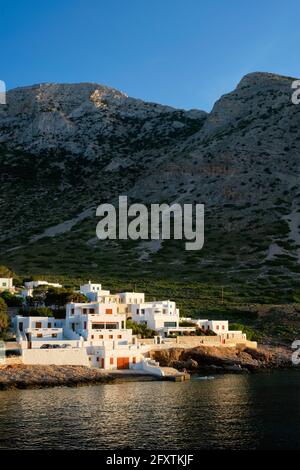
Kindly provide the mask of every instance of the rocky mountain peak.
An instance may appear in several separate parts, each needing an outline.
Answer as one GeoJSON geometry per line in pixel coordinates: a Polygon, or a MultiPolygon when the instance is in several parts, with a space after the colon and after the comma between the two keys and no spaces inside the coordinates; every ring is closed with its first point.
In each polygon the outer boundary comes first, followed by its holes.
{"type": "Polygon", "coordinates": [[[8,91],[8,106],[0,106],[0,180],[2,191],[0,206],[2,264],[24,266],[32,272],[39,268],[35,254],[50,250],[52,263],[60,270],[60,262],[66,270],[82,252],[81,262],[90,273],[92,264],[119,267],[118,260],[122,259],[124,267],[136,265],[139,273],[152,269],[156,272],[166,271],[169,263],[176,263],[176,270],[192,277],[222,276],[222,281],[259,279],[263,282],[280,284],[286,293],[299,274],[300,254],[299,218],[300,144],[300,107],[291,102],[293,78],[265,73],[253,73],[245,76],[234,90],[220,98],[209,114],[199,110],[187,111],[131,98],[115,89],[92,83],[71,84],[42,84],[8,91]],[[124,252],[118,244],[98,246],[95,236],[95,207],[101,202],[114,200],[121,194],[126,194],[132,200],[146,202],[193,202],[205,204],[205,245],[201,252],[188,254],[166,244],[147,245],[143,244],[124,252]]]}

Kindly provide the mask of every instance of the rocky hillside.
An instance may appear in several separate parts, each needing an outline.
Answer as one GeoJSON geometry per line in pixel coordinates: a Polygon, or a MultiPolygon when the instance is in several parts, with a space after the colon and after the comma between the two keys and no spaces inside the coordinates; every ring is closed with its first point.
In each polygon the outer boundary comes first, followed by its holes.
{"type": "Polygon", "coordinates": [[[276,292],[278,302],[291,301],[297,293],[300,270],[300,208],[299,203],[300,107],[291,103],[291,78],[265,73],[254,73],[244,77],[234,91],[220,98],[209,113],[197,110],[186,111],[130,98],[116,90],[96,84],[43,84],[9,91],[6,106],[0,106],[0,157],[1,167],[0,224],[0,264],[8,264],[22,273],[54,273],[132,278],[163,277],[245,286],[276,292]],[[205,246],[200,252],[186,252],[182,242],[137,241],[109,242],[98,241],[95,236],[96,223],[95,208],[100,203],[114,200],[120,194],[129,195],[130,201],[157,202],[196,202],[205,204],[205,246]]]}

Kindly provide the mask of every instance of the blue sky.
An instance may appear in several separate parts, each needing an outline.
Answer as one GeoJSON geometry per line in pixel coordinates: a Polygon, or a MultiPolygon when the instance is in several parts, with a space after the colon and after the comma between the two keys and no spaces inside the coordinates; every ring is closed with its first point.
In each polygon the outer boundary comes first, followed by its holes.
{"type": "Polygon", "coordinates": [[[73,82],[92,81],[112,86],[138,98],[184,108],[196,108],[210,110],[213,104],[222,94],[232,90],[244,74],[255,71],[268,71],[296,77],[300,77],[300,4],[299,0],[194,0],[7,0],[0,0],[1,79],[5,81],[8,88],[43,82],[73,82]]]}

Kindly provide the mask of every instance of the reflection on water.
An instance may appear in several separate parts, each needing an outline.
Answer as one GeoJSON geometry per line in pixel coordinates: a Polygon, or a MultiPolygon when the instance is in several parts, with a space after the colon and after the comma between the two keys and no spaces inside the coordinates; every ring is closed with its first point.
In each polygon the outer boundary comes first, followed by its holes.
{"type": "Polygon", "coordinates": [[[300,448],[300,373],[284,371],[271,374],[249,375],[229,375],[217,377],[213,380],[193,380],[183,383],[161,382],[132,382],[77,388],[62,388],[35,390],[0,392],[0,448],[38,449],[42,448],[71,449],[127,448],[168,449],[192,448],[197,449],[209,448],[224,449],[228,448],[241,449],[264,448],[300,448]]]}

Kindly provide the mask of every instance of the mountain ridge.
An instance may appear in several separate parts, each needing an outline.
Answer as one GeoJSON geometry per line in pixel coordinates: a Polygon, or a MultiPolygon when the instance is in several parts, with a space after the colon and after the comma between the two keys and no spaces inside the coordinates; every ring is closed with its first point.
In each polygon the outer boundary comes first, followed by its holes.
{"type": "Polygon", "coordinates": [[[254,72],[243,77],[235,89],[217,100],[210,113],[199,110],[183,110],[132,98],[112,88],[96,84],[48,84],[34,89],[20,88],[8,92],[8,105],[0,108],[0,153],[2,196],[0,200],[1,241],[0,254],[2,261],[23,272],[66,272],[74,270],[78,253],[81,260],[79,271],[97,273],[103,265],[109,274],[124,276],[126,271],[132,276],[178,275],[191,280],[202,278],[216,282],[261,284],[275,287],[287,299],[299,281],[300,266],[299,211],[299,184],[300,118],[299,107],[291,104],[293,78],[262,72],[254,72]],[[120,194],[127,194],[130,201],[204,203],[206,207],[205,221],[206,225],[205,244],[203,250],[193,254],[186,252],[174,241],[158,243],[144,242],[99,242],[95,237],[96,218],[93,209],[102,202],[114,202],[120,194]],[[53,234],[59,224],[71,225],[71,229],[53,234]],[[120,256],[124,261],[124,266],[119,265],[120,256]]]}

